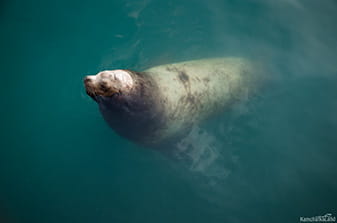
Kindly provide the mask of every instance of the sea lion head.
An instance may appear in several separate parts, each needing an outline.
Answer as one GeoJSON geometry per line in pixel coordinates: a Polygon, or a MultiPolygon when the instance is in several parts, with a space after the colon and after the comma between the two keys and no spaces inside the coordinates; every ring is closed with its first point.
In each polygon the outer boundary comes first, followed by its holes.
{"type": "Polygon", "coordinates": [[[91,97],[96,101],[101,96],[105,97],[118,96],[122,94],[126,94],[130,92],[134,86],[134,82],[132,77],[129,71],[125,70],[106,70],[102,71],[95,75],[89,75],[84,78],[84,83],[86,90],[87,94],[91,97]]]}
{"type": "Polygon", "coordinates": [[[138,72],[129,70],[108,70],[97,73],[99,74],[86,76],[83,80],[87,94],[97,102],[100,111],[107,123],[118,133],[123,136],[138,142],[143,143],[148,141],[152,141],[156,139],[156,132],[163,120],[163,112],[160,96],[158,87],[151,77],[142,72],[138,72]]]}

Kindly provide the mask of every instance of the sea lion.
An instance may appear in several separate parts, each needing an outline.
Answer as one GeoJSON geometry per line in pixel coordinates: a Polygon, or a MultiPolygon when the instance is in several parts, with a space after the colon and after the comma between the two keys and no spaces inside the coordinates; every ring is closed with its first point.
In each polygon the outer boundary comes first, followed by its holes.
{"type": "Polygon", "coordinates": [[[246,59],[231,57],[227,58],[217,58],[189,61],[158,66],[139,72],[128,70],[108,70],[100,72],[96,75],[85,76],[84,81],[87,94],[97,102],[104,118],[111,127],[120,135],[141,144],[155,147],[167,142],[174,142],[189,132],[192,126],[220,111],[225,109],[235,102],[247,97],[254,92],[258,85],[260,77],[259,70],[253,63],[246,59]]]}

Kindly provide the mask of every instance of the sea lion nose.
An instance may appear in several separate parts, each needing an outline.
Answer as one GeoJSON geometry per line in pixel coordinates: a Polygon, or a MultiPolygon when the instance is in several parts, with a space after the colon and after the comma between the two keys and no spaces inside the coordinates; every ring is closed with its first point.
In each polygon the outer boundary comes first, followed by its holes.
{"type": "Polygon", "coordinates": [[[92,79],[88,77],[85,77],[84,79],[84,83],[87,83],[92,81],[92,79]]]}
{"type": "Polygon", "coordinates": [[[84,84],[86,84],[94,81],[96,77],[94,76],[96,75],[89,75],[85,77],[84,80],[84,84]]]}

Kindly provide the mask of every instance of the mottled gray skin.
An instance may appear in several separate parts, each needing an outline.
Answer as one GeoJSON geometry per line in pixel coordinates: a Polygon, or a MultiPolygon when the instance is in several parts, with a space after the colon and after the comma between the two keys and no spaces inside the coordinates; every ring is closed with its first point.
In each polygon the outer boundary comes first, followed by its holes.
{"type": "Polygon", "coordinates": [[[230,107],[235,102],[241,100],[252,94],[256,89],[261,78],[261,75],[253,64],[247,60],[240,58],[214,58],[216,59],[197,60],[159,66],[141,72],[127,71],[131,76],[134,82],[134,87],[129,91],[123,92],[123,89],[118,92],[108,96],[88,94],[98,103],[100,111],[107,122],[117,133],[138,143],[149,146],[155,147],[167,143],[175,142],[189,132],[192,126],[210,117],[218,112],[230,107]]]}

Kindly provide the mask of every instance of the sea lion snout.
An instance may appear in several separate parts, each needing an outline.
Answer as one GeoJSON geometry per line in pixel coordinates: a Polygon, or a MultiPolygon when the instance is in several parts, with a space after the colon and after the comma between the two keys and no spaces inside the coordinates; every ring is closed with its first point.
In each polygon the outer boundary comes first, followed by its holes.
{"type": "Polygon", "coordinates": [[[88,95],[92,97],[97,96],[111,96],[115,94],[115,93],[126,92],[130,91],[133,86],[133,80],[131,76],[128,71],[124,70],[107,70],[105,71],[100,72],[96,75],[89,75],[84,78],[84,84],[88,95]]]}

